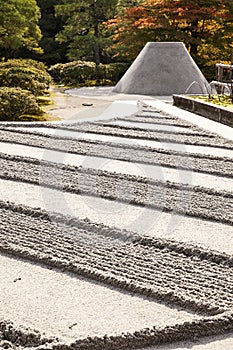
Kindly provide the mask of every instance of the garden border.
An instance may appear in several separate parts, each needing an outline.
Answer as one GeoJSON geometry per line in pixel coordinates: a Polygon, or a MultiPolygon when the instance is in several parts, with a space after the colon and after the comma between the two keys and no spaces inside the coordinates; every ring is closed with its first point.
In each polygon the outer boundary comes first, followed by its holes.
{"type": "Polygon", "coordinates": [[[173,95],[173,105],[180,108],[207,118],[221,123],[229,126],[233,127],[233,111],[230,110],[226,108],[217,106],[210,103],[199,101],[190,97],[185,96],[181,95],[173,95]]]}

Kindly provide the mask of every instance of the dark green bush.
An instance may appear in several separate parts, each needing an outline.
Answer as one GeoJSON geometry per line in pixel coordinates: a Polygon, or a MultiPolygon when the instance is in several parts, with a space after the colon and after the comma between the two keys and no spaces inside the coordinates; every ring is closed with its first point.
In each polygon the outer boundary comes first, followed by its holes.
{"type": "Polygon", "coordinates": [[[63,84],[70,85],[84,82],[87,80],[91,80],[96,78],[97,73],[96,66],[94,62],[80,61],[74,61],[69,63],[61,64],[57,64],[53,66],[49,69],[49,72],[55,81],[63,84]]]}
{"type": "Polygon", "coordinates": [[[11,88],[5,87],[0,89],[0,121],[13,121],[20,120],[22,115],[42,115],[43,113],[36,100],[36,97],[28,91],[17,88],[11,88]]]}
{"type": "Polygon", "coordinates": [[[127,63],[112,63],[110,64],[102,65],[102,67],[101,67],[104,71],[104,78],[110,80],[115,83],[117,83],[121,78],[127,70],[129,68],[129,64],[127,63]]]}
{"type": "Polygon", "coordinates": [[[13,66],[8,68],[0,68],[0,86],[5,87],[20,87],[21,89],[31,91],[35,95],[42,95],[49,86],[50,82],[51,82],[51,78],[47,72],[38,69],[33,67],[29,68],[30,67],[17,67],[13,66]]]}
{"type": "Polygon", "coordinates": [[[98,81],[106,80],[106,84],[116,83],[122,76],[128,68],[128,64],[123,63],[101,64],[97,67],[94,62],[80,61],[74,61],[64,64],[57,64],[53,66],[49,69],[49,72],[55,81],[67,85],[83,84],[85,83],[96,80],[96,84],[98,85],[98,81]]]}
{"type": "Polygon", "coordinates": [[[39,70],[47,72],[46,71],[46,67],[43,62],[36,61],[32,59],[8,59],[10,60],[0,62],[0,69],[3,68],[22,67],[35,68],[39,70]]]}
{"type": "Polygon", "coordinates": [[[43,94],[48,87],[52,80],[50,75],[46,72],[46,68],[44,64],[40,62],[30,59],[11,59],[7,61],[0,62],[0,86],[11,87],[19,87],[25,90],[30,90],[33,94],[38,95],[43,94]]]}

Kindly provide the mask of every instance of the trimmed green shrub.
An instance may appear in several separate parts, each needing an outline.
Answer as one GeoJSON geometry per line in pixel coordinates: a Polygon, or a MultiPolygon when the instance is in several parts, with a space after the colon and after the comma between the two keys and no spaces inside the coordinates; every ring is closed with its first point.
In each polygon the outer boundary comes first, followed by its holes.
{"type": "Polygon", "coordinates": [[[36,100],[36,97],[28,91],[17,88],[11,88],[5,87],[0,89],[0,121],[15,121],[20,120],[21,115],[42,115],[43,113],[36,100]]]}
{"type": "Polygon", "coordinates": [[[124,63],[101,64],[97,67],[94,62],[80,61],[74,61],[69,63],[61,64],[57,64],[53,66],[49,69],[49,72],[55,81],[67,85],[83,84],[96,80],[97,86],[100,81],[102,85],[104,79],[106,84],[113,84],[117,82],[122,76],[128,68],[129,65],[124,63]]]}
{"type": "Polygon", "coordinates": [[[96,66],[94,62],[80,61],[74,61],[69,63],[61,64],[57,64],[53,66],[49,69],[49,72],[55,81],[68,85],[85,82],[87,80],[91,80],[96,78],[96,66]]]}
{"type": "Polygon", "coordinates": [[[62,83],[63,81],[64,76],[63,69],[65,64],[59,63],[57,64],[56,64],[52,66],[48,69],[49,74],[51,75],[54,81],[58,83],[62,83]]]}
{"type": "Polygon", "coordinates": [[[47,73],[45,65],[41,62],[36,61],[31,59],[11,59],[7,61],[0,62],[0,86],[11,87],[19,87],[25,90],[30,90],[33,94],[38,95],[43,94],[48,87],[52,80],[50,75],[47,73]]]}
{"type": "Polygon", "coordinates": [[[42,71],[46,72],[46,67],[44,63],[31,59],[8,59],[10,60],[0,62],[0,69],[4,68],[21,67],[35,68],[42,71]]]}
{"type": "Polygon", "coordinates": [[[42,95],[49,86],[50,82],[51,82],[51,78],[47,72],[38,69],[33,67],[29,68],[30,67],[17,67],[1,68],[0,66],[0,86],[5,87],[20,87],[21,89],[31,91],[35,95],[42,95]]]}
{"type": "Polygon", "coordinates": [[[102,65],[101,69],[105,70],[104,71],[103,75],[105,79],[111,80],[112,82],[117,83],[121,78],[127,70],[129,68],[129,64],[127,63],[109,63],[111,64],[102,65]]]}

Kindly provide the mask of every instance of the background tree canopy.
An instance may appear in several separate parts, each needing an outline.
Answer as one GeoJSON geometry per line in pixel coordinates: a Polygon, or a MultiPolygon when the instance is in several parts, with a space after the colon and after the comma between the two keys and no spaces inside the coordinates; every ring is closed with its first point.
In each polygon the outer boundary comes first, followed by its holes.
{"type": "Polygon", "coordinates": [[[56,36],[59,32],[63,30],[63,25],[64,27],[65,21],[61,18],[55,17],[55,6],[61,4],[63,0],[37,0],[37,3],[40,9],[41,13],[41,17],[39,21],[39,25],[41,29],[42,33],[42,40],[40,41],[40,45],[43,50],[43,55],[37,57],[45,62],[50,65],[59,62],[64,62],[68,59],[66,58],[67,52],[67,46],[66,42],[59,44],[56,40],[56,36]]]}
{"type": "Polygon", "coordinates": [[[57,35],[57,40],[61,43],[68,42],[68,57],[70,60],[79,59],[94,61],[97,65],[101,62],[107,62],[109,58],[106,49],[112,44],[107,27],[103,25],[103,22],[112,17],[116,11],[117,0],[103,0],[99,1],[95,0],[64,0],[62,5],[56,5],[56,15],[66,20],[66,23],[63,30],[57,35]]]}
{"type": "Polygon", "coordinates": [[[183,41],[194,58],[204,71],[211,65],[213,74],[215,62],[227,62],[231,61],[233,21],[233,1],[225,0],[93,0],[8,0],[0,0],[0,54],[2,58],[19,57],[25,57],[36,58],[43,61],[49,65],[76,60],[94,61],[98,65],[102,63],[122,62],[131,63],[143,47],[149,41],[183,41]]]}
{"type": "Polygon", "coordinates": [[[124,55],[128,60],[133,60],[147,41],[183,41],[186,45],[191,53],[197,61],[212,60],[230,60],[230,54],[232,46],[233,14],[233,2],[226,0],[175,0],[147,0],[142,2],[137,6],[126,8],[122,15],[108,21],[106,25],[114,31],[113,37],[114,43],[113,47],[117,50],[118,55],[124,55]]]}
{"type": "Polygon", "coordinates": [[[39,46],[39,42],[41,38],[41,32],[38,23],[40,16],[40,11],[38,6],[36,0],[14,0],[8,1],[4,0],[0,0],[0,55],[3,57],[8,58],[12,57],[17,50],[22,47],[26,48],[31,51],[38,52],[43,52],[39,46]]]}

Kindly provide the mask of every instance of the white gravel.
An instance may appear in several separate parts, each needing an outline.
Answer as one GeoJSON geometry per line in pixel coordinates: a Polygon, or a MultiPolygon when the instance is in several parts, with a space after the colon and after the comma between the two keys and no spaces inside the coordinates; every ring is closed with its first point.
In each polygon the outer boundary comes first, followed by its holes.
{"type": "Polygon", "coordinates": [[[80,278],[75,275],[65,273],[30,263],[25,261],[0,254],[0,278],[1,282],[0,315],[0,320],[9,319],[17,326],[22,325],[36,329],[48,336],[55,336],[64,341],[69,342],[89,336],[99,336],[119,334],[123,332],[133,332],[147,327],[172,325],[199,318],[194,313],[172,308],[157,302],[109,287],[88,279],[80,278]]]}
{"type": "Polygon", "coordinates": [[[233,254],[233,228],[229,225],[225,225],[213,222],[176,215],[175,213],[167,213],[116,202],[103,199],[68,193],[18,182],[0,180],[0,185],[1,199],[7,201],[11,201],[17,204],[22,204],[33,207],[39,207],[51,211],[72,215],[76,217],[84,218],[88,217],[92,221],[105,224],[112,227],[125,228],[137,232],[142,235],[172,239],[188,243],[193,242],[204,247],[229,254],[233,254]]]}
{"type": "Polygon", "coordinates": [[[207,337],[200,339],[195,342],[181,342],[172,344],[168,344],[161,346],[151,347],[140,349],[141,350],[230,350],[232,349],[233,341],[233,334],[231,333],[228,335],[223,335],[212,337],[207,337]]]}
{"type": "MultiPolygon", "coordinates": [[[[30,127],[29,131],[41,132],[50,135],[70,137],[80,139],[84,138],[90,140],[96,140],[113,142],[118,143],[135,145],[148,146],[154,148],[160,148],[168,150],[173,150],[192,153],[197,153],[217,156],[224,157],[228,157],[233,158],[233,150],[218,148],[214,147],[202,146],[178,144],[163,142],[127,138],[123,138],[115,136],[101,135],[89,133],[81,132],[76,132],[64,130],[47,128],[45,127],[38,128],[30,127]]],[[[19,130],[28,130],[28,128],[20,127],[19,130]]]]}
{"type": "Polygon", "coordinates": [[[158,109],[160,109],[167,113],[171,114],[185,120],[195,124],[206,130],[211,131],[218,134],[219,135],[229,139],[233,141],[233,137],[232,128],[226,125],[222,124],[201,116],[184,110],[167,103],[165,103],[157,99],[155,100],[144,100],[147,104],[154,107],[158,109]]]}
{"type": "Polygon", "coordinates": [[[45,150],[40,148],[21,145],[10,144],[2,142],[0,142],[0,148],[1,152],[11,155],[25,156],[38,159],[42,159],[59,163],[63,163],[69,165],[88,167],[96,169],[112,171],[120,174],[124,168],[124,173],[127,174],[143,176],[161,180],[188,184],[192,186],[199,186],[208,187],[223,191],[231,191],[233,187],[233,181],[232,179],[219,176],[215,176],[207,174],[198,173],[193,171],[169,168],[161,166],[155,166],[137,163],[107,159],[105,158],[85,156],[83,155],[71,154],[55,151],[45,150]]]}
{"type": "Polygon", "coordinates": [[[192,133],[194,133],[194,131],[189,128],[180,127],[176,126],[168,125],[158,125],[150,123],[142,123],[138,122],[136,123],[119,120],[117,120],[113,122],[110,122],[114,124],[114,125],[118,125],[123,126],[138,128],[145,128],[151,130],[159,130],[172,132],[177,133],[187,132],[191,134],[192,133]]]}
{"type": "MultiPolygon", "coordinates": [[[[158,303],[147,298],[143,298],[82,278],[47,268],[0,254],[0,320],[7,318],[16,324],[33,327],[49,335],[56,335],[68,342],[82,337],[109,334],[118,334],[122,332],[131,332],[156,325],[163,326],[191,320],[197,316],[191,312],[181,311],[158,303]]],[[[202,247],[233,255],[233,230],[232,226],[172,214],[102,199],[72,194],[28,184],[0,179],[1,200],[14,202],[74,216],[82,219],[87,217],[95,222],[132,230],[142,235],[171,239],[188,243],[193,242],[202,247]]],[[[172,169],[135,164],[119,161],[53,152],[33,147],[0,143],[0,151],[9,154],[26,156],[74,165],[78,165],[130,174],[148,176],[153,178],[210,187],[221,190],[232,191],[233,180],[226,178],[172,169]]],[[[33,130],[50,134],[95,140],[119,142],[187,152],[229,157],[233,158],[233,151],[214,147],[176,144],[117,137],[102,135],[55,130],[47,128],[29,128],[33,130]]],[[[223,136],[233,140],[232,129],[227,127],[173,107],[160,101],[149,100],[150,104],[176,115],[223,136]]],[[[232,336],[227,339],[219,337],[200,340],[196,343],[189,342],[148,348],[146,350],[192,349],[197,350],[231,350],[233,340],[232,336]]],[[[108,102],[115,97],[110,94],[103,105],[99,106],[99,114],[95,119],[129,115],[136,111],[136,101],[118,101],[109,106],[108,102]]],[[[75,107],[75,98],[72,98],[74,105],[67,110],[66,100],[60,102],[60,112],[70,119],[88,116],[88,111],[79,112],[75,107]]],[[[88,92],[95,90],[82,91],[88,98],[88,92]]],[[[89,109],[94,116],[94,110],[89,109]]]]}

